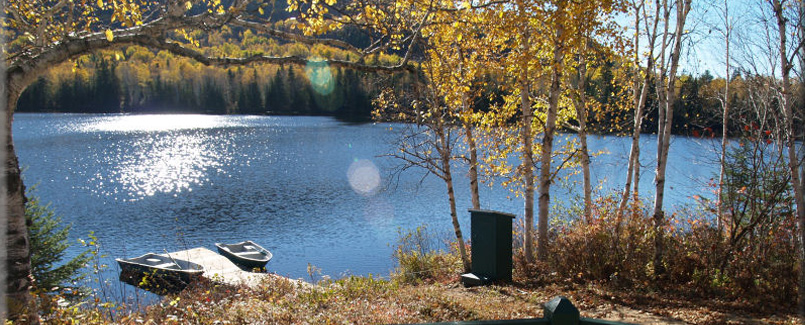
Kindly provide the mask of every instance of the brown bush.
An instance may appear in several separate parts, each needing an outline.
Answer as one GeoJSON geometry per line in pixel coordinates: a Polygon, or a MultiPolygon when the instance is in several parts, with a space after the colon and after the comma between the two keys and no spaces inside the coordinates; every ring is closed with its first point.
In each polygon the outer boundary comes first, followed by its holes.
{"type": "Polygon", "coordinates": [[[658,291],[682,295],[743,301],[758,305],[771,303],[792,308],[797,294],[797,255],[798,247],[795,219],[792,215],[779,216],[754,229],[742,242],[730,242],[720,235],[707,210],[683,209],[671,216],[665,227],[666,254],[663,259],[667,274],[656,278],[652,268],[654,249],[653,221],[640,202],[629,209],[620,221],[616,214],[618,201],[614,195],[595,200],[591,219],[586,219],[575,214],[560,215],[550,229],[548,260],[529,265],[525,263],[522,245],[522,226],[518,227],[515,235],[514,266],[515,281],[533,285],[549,283],[578,283],[597,282],[624,289],[658,291]]]}

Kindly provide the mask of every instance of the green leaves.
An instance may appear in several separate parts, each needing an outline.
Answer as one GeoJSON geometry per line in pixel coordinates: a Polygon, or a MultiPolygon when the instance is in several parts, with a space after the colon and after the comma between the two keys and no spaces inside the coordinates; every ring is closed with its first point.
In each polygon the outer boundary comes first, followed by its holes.
{"type": "Polygon", "coordinates": [[[35,284],[38,289],[47,291],[55,287],[60,287],[66,283],[79,280],[87,275],[80,270],[89,262],[91,257],[88,250],[81,253],[69,260],[65,260],[65,251],[71,246],[67,240],[71,226],[62,224],[61,218],[57,216],[50,206],[42,204],[36,195],[34,186],[27,191],[28,200],[25,213],[27,219],[30,223],[28,230],[30,241],[32,274],[35,280],[35,284]]]}

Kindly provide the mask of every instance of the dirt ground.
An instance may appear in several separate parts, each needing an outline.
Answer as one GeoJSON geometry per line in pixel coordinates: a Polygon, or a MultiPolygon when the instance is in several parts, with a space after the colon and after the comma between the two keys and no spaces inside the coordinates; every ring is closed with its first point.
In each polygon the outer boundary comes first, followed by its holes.
{"type": "Polygon", "coordinates": [[[460,303],[465,300],[490,299],[500,300],[494,303],[522,310],[523,318],[534,317],[542,317],[542,305],[557,296],[566,296],[580,311],[581,317],[601,319],[636,324],[803,324],[803,320],[792,311],[776,310],[763,314],[748,312],[739,304],[726,302],[679,299],[646,295],[626,294],[609,292],[596,287],[574,288],[569,290],[565,287],[550,286],[537,289],[528,289],[509,286],[497,286],[465,288],[459,285],[449,285],[445,294],[452,296],[460,303]]]}

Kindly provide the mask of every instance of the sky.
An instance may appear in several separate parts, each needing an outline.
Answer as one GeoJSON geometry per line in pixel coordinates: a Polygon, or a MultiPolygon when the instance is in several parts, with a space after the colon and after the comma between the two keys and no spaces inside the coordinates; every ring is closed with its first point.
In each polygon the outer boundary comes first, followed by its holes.
{"type": "MultiPolygon", "coordinates": [[[[699,0],[694,2],[686,24],[687,35],[683,44],[683,52],[680,62],[679,73],[699,75],[708,70],[713,76],[723,77],[725,73],[725,56],[726,50],[723,31],[725,31],[723,13],[724,0],[699,0]]],[[[779,58],[769,64],[768,55],[763,54],[767,28],[763,24],[763,14],[770,15],[769,6],[765,0],[728,0],[729,20],[732,27],[730,52],[732,72],[737,67],[754,67],[758,72],[766,74],[777,69],[779,58]]],[[[619,19],[620,24],[627,23],[630,34],[633,23],[633,17],[619,19]]],[[[772,36],[776,35],[777,30],[770,30],[772,36]]],[[[646,45],[646,40],[642,39],[641,44],[646,45]]],[[[799,72],[799,64],[794,71],[799,72]]],[[[771,41],[776,42],[776,38],[771,41]]]]}

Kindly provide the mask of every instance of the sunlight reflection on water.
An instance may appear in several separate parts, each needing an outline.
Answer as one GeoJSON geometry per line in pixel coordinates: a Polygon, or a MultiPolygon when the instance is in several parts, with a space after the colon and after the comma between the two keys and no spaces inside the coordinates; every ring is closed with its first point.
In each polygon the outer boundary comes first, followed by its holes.
{"type": "Polygon", "coordinates": [[[240,126],[231,119],[226,119],[221,116],[186,114],[156,114],[154,115],[126,115],[110,116],[104,119],[100,119],[96,122],[85,126],[84,131],[138,132],[147,132],[170,131],[189,129],[205,129],[223,127],[229,127],[240,126]]]}
{"type": "Polygon", "coordinates": [[[208,174],[212,172],[225,173],[222,168],[232,160],[232,156],[225,151],[231,144],[225,135],[213,130],[243,125],[230,119],[223,119],[219,116],[193,115],[125,115],[102,118],[84,126],[85,131],[99,131],[129,134],[137,139],[132,145],[125,148],[108,148],[115,152],[111,155],[117,163],[95,176],[97,188],[92,191],[105,196],[134,202],[158,193],[176,196],[183,192],[192,192],[194,187],[209,181],[208,174]]]}

